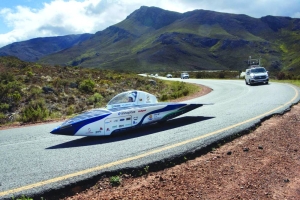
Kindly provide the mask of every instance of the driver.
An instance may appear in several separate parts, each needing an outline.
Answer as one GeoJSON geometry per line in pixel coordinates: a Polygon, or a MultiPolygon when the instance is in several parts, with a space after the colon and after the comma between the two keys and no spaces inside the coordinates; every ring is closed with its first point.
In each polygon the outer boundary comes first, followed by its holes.
{"type": "Polygon", "coordinates": [[[135,97],[131,92],[128,96],[128,102],[134,102],[135,101],[135,97]]]}

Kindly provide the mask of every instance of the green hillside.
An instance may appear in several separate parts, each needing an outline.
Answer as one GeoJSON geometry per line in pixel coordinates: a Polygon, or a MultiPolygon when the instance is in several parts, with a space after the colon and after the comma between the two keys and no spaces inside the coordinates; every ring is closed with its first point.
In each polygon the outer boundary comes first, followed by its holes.
{"type": "Polygon", "coordinates": [[[246,70],[246,61],[249,56],[262,58],[263,65],[273,74],[283,70],[291,73],[300,74],[299,46],[300,20],[286,17],[280,17],[268,16],[260,18],[254,18],[244,15],[222,13],[204,10],[196,10],[184,13],[178,13],[164,10],[159,8],[142,6],[121,22],[95,34],[87,40],[67,49],[44,57],[38,62],[70,66],[78,66],[86,68],[95,68],[140,72],[186,71],[203,70],[246,70]]]}

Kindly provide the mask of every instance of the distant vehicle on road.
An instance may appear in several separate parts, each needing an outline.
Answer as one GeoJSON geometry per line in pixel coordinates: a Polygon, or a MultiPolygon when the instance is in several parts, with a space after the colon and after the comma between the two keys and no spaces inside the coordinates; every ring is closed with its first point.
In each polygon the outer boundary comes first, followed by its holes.
{"type": "Polygon", "coordinates": [[[249,68],[247,70],[246,68],[245,77],[245,81],[246,85],[251,85],[261,83],[268,84],[269,80],[268,72],[265,68],[260,65],[260,58],[258,59],[252,59],[251,56],[249,56],[248,63],[249,68]]]}
{"type": "Polygon", "coordinates": [[[185,72],[183,73],[181,73],[181,79],[189,79],[189,74],[185,72]]]}
{"type": "Polygon", "coordinates": [[[268,73],[264,67],[254,67],[250,69],[246,69],[245,80],[246,85],[251,85],[259,83],[263,83],[268,84],[269,79],[268,74],[268,73]]]}
{"type": "Polygon", "coordinates": [[[167,77],[168,78],[172,78],[172,75],[171,74],[167,74],[166,78],[167,77]]]}

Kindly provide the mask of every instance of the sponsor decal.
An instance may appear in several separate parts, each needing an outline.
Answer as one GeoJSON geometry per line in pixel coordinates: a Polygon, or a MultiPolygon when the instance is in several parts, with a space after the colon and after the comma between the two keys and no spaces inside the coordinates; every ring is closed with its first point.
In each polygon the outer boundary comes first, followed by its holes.
{"type": "Polygon", "coordinates": [[[120,128],[125,126],[123,125],[119,125],[120,128]]]}
{"type": "Polygon", "coordinates": [[[155,113],[154,116],[155,119],[157,119],[161,118],[160,113],[155,113]]]}
{"type": "Polygon", "coordinates": [[[127,124],[124,126],[128,127],[132,125],[131,124],[127,124]]]}
{"type": "Polygon", "coordinates": [[[134,121],[133,120],[133,124],[136,124],[138,122],[134,121]]]}
{"type": "Polygon", "coordinates": [[[137,111],[139,112],[145,112],[147,110],[145,109],[141,110],[137,111]]]}
{"type": "Polygon", "coordinates": [[[93,134],[93,133],[89,127],[88,130],[86,133],[87,134],[93,134]]]}
{"type": "Polygon", "coordinates": [[[125,115],[126,113],[126,115],[135,113],[135,111],[126,111],[122,112],[119,112],[118,115],[125,115]]]}
{"type": "Polygon", "coordinates": [[[111,120],[107,120],[106,122],[105,120],[105,124],[111,123],[111,120]]]}
{"type": "Polygon", "coordinates": [[[153,118],[152,114],[151,113],[148,117],[148,120],[152,120],[153,118]]]}
{"type": "Polygon", "coordinates": [[[131,120],[130,116],[129,118],[126,118],[126,120],[131,120]]]}
{"type": "Polygon", "coordinates": [[[146,103],[150,103],[150,96],[148,94],[146,98],[146,103]]]}
{"type": "Polygon", "coordinates": [[[115,121],[114,119],[114,122],[118,122],[117,118],[115,121]]]}
{"type": "Polygon", "coordinates": [[[138,117],[135,117],[132,119],[137,120],[138,120],[138,117]]]}
{"type": "Polygon", "coordinates": [[[116,124],[115,126],[112,126],[112,128],[117,128],[116,124]]]}
{"type": "Polygon", "coordinates": [[[142,99],[142,98],[138,100],[140,101],[144,100],[142,99]]]}
{"type": "Polygon", "coordinates": [[[106,131],[110,131],[109,127],[108,129],[107,127],[106,131]]]}
{"type": "Polygon", "coordinates": [[[120,119],[120,121],[124,121],[126,119],[120,119]]]}
{"type": "Polygon", "coordinates": [[[104,130],[103,129],[101,126],[97,132],[96,130],[96,133],[100,133],[104,130]]]}

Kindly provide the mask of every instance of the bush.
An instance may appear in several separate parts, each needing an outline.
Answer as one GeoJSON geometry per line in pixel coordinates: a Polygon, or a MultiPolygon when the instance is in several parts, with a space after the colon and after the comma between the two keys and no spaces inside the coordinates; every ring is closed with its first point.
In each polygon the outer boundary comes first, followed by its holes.
{"type": "Polygon", "coordinates": [[[46,107],[45,101],[41,99],[40,99],[36,101],[32,101],[26,106],[25,106],[21,112],[21,115],[20,120],[23,122],[32,122],[41,121],[48,117],[49,115],[49,111],[46,107]]]}
{"type": "Polygon", "coordinates": [[[117,186],[121,184],[121,178],[118,176],[113,176],[110,178],[110,182],[112,186],[117,186]]]}
{"type": "Polygon", "coordinates": [[[66,113],[67,115],[71,115],[75,113],[75,106],[74,105],[70,105],[67,109],[66,113]]]}
{"type": "Polygon", "coordinates": [[[220,72],[218,76],[220,79],[224,79],[225,77],[225,73],[224,72],[220,72]]]}
{"type": "Polygon", "coordinates": [[[103,96],[101,94],[97,93],[96,93],[92,96],[94,96],[94,102],[97,103],[102,101],[103,100],[103,96]]]}
{"type": "Polygon", "coordinates": [[[1,103],[0,106],[0,110],[1,112],[5,112],[8,111],[9,107],[9,104],[5,103],[1,103]]]}
{"type": "Polygon", "coordinates": [[[21,99],[21,95],[18,91],[14,91],[12,95],[11,93],[11,98],[12,98],[14,102],[19,102],[21,99]]]}
{"type": "Polygon", "coordinates": [[[175,99],[176,98],[182,97],[183,96],[187,96],[189,93],[189,89],[187,84],[183,82],[173,82],[172,86],[173,94],[172,92],[171,97],[175,99]]]}
{"type": "Polygon", "coordinates": [[[6,115],[4,113],[0,112],[0,124],[4,124],[6,121],[6,115]]]}
{"type": "Polygon", "coordinates": [[[285,78],[285,73],[283,72],[279,72],[277,75],[277,79],[280,80],[286,79],[285,78]]]}
{"type": "Polygon", "coordinates": [[[79,85],[79,90],[85,93],[89,93],[93,92],[95,86],[95,82],[94,81],[90,79],[85,79],[87,80],[83,80],[79,85]]]}
{"type": "Polygon", "coordinates": [[[160,98],[160,101],[165,101],[169,99],[167,94],[162,94],[160,98]]]}
{"type": "Polygon", "coordinates": [[[0,83],[3,82],[1,83],[7,84],[9,82],[13,82],[15,79],[13,74],[8,72],[5,72],[7,73],[0,74],[0,83]]]}

